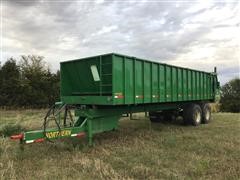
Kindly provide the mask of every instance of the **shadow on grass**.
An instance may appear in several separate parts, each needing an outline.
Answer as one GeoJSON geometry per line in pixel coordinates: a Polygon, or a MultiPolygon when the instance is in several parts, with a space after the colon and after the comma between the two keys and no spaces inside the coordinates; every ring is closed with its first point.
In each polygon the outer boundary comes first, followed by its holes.
{"type": "Polygon", "coordinates": [[[183,121],[183,118],[179,116],[180,117],[178,117],[173,120],[169,119],[170,120],[163,120],[159,122],[153,122],[151,123],[156,124],[171,125],[182,126],[186,126],[183,121]]]}

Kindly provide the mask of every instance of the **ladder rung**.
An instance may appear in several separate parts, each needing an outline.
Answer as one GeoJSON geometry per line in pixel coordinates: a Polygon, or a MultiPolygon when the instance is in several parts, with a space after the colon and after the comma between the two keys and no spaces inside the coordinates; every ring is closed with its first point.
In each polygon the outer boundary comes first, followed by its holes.
{"type": "Polygon", "coordinates": [[[101,65],[103,66],[104,65],[112,65],[112,63],[102,63],[101,65]]]}
{"type": "Polygon", "coordinates": [[[99,86],[112,86],[112,84],[102,84],[99,86]]]}

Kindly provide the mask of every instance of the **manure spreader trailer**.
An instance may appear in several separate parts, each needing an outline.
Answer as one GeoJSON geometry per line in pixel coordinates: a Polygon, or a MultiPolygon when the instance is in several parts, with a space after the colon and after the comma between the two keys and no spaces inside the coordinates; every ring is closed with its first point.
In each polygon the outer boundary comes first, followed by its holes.
{"type": "Polygon", "coordinates": [[[219,85],[215,67],[214,72],[206,72],[179,67],[138,58],[114,53],[102,55],[80,59],[63,62],[60,65],[61,76],[60,89],[61,102],[55,103],[49,110],[44,118],[43,129],[25,132],[20,134],[11,136],[12,139],[19,139],[21,144],[25,144],[68,137],[86,137],[89,145],[93,145],[93,138],[94,134],[116,129],[118,125],[118,121],[123,114],[129,114],[139,112],[149,112],[149,118],[151,122],[158,122],[166,120],[170,120],[179,115],[183,116],[184,123],[196,126],[202,123],[208,123],[211,118],[211,111],[209,103],[216,101],[219,97],[219,85]],[[56,128],[49,128],[49,123],[54,123],[56,128]]]}

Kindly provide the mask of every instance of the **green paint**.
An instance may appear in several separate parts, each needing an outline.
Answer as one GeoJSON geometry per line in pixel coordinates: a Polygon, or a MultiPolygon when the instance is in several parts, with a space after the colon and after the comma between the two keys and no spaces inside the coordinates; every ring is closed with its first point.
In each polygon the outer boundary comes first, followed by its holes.
{"type": "Polygon", "coordinates": [[[106,55],[97,56],[71,61],[61,63],[61,99],[64,103],[71,104],[85,104],[108,105],[140,104],[144,103],[173,102],[199,100],[205,100],[214,101],[214,84],[216,84],[217,79],[215,73],[210,73],[194,70],[187,69],[159,63],[155,63],[145,60],[123,55],[115,54],[104,54],[106,55]],[[100,77],[100,81],[94,81],[93,75],[91,71],[92,64],[96,66],[99,72],[100,77]]]}

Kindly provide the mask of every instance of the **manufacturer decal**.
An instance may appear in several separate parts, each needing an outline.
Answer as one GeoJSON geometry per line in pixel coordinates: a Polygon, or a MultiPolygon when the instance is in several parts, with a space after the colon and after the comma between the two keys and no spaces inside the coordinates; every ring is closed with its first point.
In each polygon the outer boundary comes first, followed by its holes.
{"type": "Polygon", "coordinates": [[[71,136],[71,130],[64,130],[60,131],[48,132],[46,134],[47,138],[51,139],[52,138],[63,137],[67,136],[71,136]]]}

